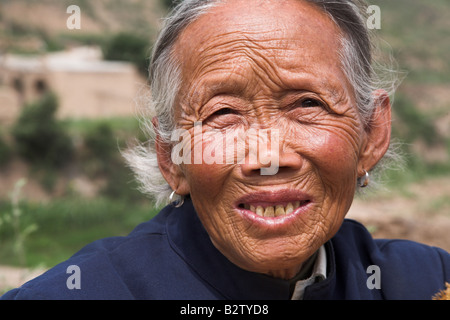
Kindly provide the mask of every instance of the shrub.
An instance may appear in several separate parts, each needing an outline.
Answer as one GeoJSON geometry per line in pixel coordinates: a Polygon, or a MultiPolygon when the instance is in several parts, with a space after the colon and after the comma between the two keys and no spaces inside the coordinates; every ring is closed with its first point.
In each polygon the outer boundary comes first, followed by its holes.
{"type": "Polygon", "coordinates": [[[113,130],[108,123],[101,122],[90,128],[84,133],[84,149],[82,155],[82,161],[85,172],[89,175],[94,177],[103,176],[109,176],[114,170],[119,154],[118,147],[115,139],[113,130]]]}
{"type": "Polygon", "coordinates": [[[176,3],[176,0],[161,0],[161,2],[165,8],[170,9],[174,7],[176,3]]]}
{"type": "Polygon", "coordinates": [[[114,199],[121,199],[125,201],[138,201],[143,199],[142,194],[138,191],[138,186],[131,171],[125,164],[119,149],[119,139],[116,135],[119,133],[115,130],[109,122],[100,122],[88,129],[84,136],[84,170],[91,176],[103,176],[106,180],[106,184],[100,191],[101,195],[114,199]]]}
{"type": "Polygon", "coordinates": [[[103,47],[103,55],[106,60],[128,61],[136,65],[139,72],[146,74],[148,67],[149,45],[149,40],[133,33],[121,32],[111,37],[111,38],[103,47]]]}
{"type": "Polygon", "coordinates": [[[442,138],[436,129],[433,123],[433,119],[426,114],[421,112],[414,104],[413,102],[403,95],[399,95],[395,102],[394,111],[401,123],[396,123],[395,129],[404,132],[394,132],[404,140],[410,143],[415,141],[421,139],[429,146],[442,142],[442,138]],[[401,127],[403,124],[403,130],[396,127],[401,127]]]}
{"type": "Polygon", "coordinates": [[[84,143],[86,148],[88,149],[91,156],[103,161],[110,159],[116,154],[118,153],[118,149],[111,126],[106,123],[99,123],[99,124],[90,129],[86,134],[84,138],[84,143]]]}
{"type": "Polygon", "coordinates": [[[12,135],[16,143],[17,153],[26,160],[34,164],[42,165],[48,167],[59,167],[66,163],[73,153],[73,148],[71,140],[69,136],[61,125],[54,117],[58,107],[57,97],[51,93],[47,93],[39,100],[34,103],[25,106],[17,121],[12,129],[12,135]]]}
{"type": "Polygon", "coordinates": [[[1,136],[0,139],[0,166],[5,165],[9,160],[11,156],[11,150],[9,146],[4,140],[1,136]]]}

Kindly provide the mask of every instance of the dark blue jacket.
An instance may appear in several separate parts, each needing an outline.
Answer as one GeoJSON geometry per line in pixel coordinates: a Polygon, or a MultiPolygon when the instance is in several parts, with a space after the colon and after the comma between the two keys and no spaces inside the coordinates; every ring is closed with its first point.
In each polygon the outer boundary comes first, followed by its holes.
{"type": "MultiPolygon", "coordinates": [[[[188,199],[180,209],[168,205],[154,219],[140,225],[128,236],[103,239],[89,244],[69,259],[20,287],[7,292],[1,299],[216,299],[289,299],[289,282],[240,269],[225,258],[212,244],[191,203],[188,199]],[[75,282],[81,286],[70,289],[75,282]],[[77,272],[68,266],[78,266],[77,272]]],[[[352,220],[345,220],[338,233],[325,245],[327,253],[327,278],[306,288],[304,299],[428,299],[445,287],[445,282],[450,282],[450,254],[440,249],[404,240],[374,240],[362,225],[352,220]],[[367,272],[371,265],[379,267],[380,289],[366,285],[373,271],[367,272]]]]}

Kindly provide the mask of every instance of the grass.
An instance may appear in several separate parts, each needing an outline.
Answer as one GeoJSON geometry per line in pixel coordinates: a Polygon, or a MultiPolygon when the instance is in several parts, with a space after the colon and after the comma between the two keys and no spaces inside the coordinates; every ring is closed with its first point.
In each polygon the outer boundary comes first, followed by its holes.
{"type": "MultiPolygon", "coordinates": [[[[73,197],[54,200],[48,203],[35,203],[24,201],[19,204],[21,211],[20,225],[22,229],[28,225],[33,224],[37,226],[37,230],[28,235],[24,243],[24,250],[26,254],[25,266],[13,250],[17,235],[9,224],[0,225],[0,264],[31,267],[43,266],[50,267],[68,258],[88,243],[101,238],[115,236],[125,236],[137,225],[152,218],[158,212],[153,207],[150,202],[132,203],[105,198],[85,199],[73,197]]],[[[4,216],[13,210],[12,203],[3,200],[0,204],[0,217],[4,216]]]]}
{"type": "Polygon", "coordinates": [[[106,125],[110,127],[114,132],[118,138],[124,138],[131,136],[135,136],[140,134],[140,125],[139,120],[135,117],[131,116],[129,117],[115,117],[95,119],[66,119],[62,120],[63,125],[67,130],[70,135],[75,136],[84,134],[94,129],[100,125],[106,125]]]}

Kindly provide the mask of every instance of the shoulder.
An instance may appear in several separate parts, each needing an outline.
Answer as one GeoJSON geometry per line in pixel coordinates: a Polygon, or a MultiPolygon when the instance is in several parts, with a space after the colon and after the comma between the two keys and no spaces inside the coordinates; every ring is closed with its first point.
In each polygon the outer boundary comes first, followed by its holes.
{"type": "MultiPolygon", "coordinates": [[[[167,242],[165,238],[164,213],[160,213],[157,217],[136,227],[128,236],[107,238],[98,240],[87,245],[67,260],[57,265],[38,277],[26,283],[22,286],[6,293],[1,299],[131,299],[135,298],[132,288],[136,286],[136,282],[130,283],[129,271],[131,267],[139,269],[154,256],[158,256],[163,252],[167,253],[167,242]]],[[[153,268],[150,263],[147,269],[153,268]]]]}
{"type": "Polygon", "coordinates": [[[445,286],[445,282],[450,282],[450,254],[442,249],[407,240],[393,239],[374,239],[364,226],[358,222],[346,219],[337,235],[333,239],[333,244],[336,251],[336,260],[341,254],[346,260],[359,261],[364,265],[363,271],[370,265],[378,266],[381,273],[382,289],[385,299],[403,299],[430,298],[445,286]]]}
{"type": "Polygon", "coordinates": [[[450,261],[450,254],[442,249],[413,241],[400,239],[374,239],[365,226],[355,220],[345,219],[343,224],[337,235],[333,238],[337,244],[349,249],[353,249],[357,251],[366,250],[375,258],[388,257],[390,262],[404,264],[407,262],[416,261],[416,265],[426,264],[427,262],[436,264],[436,265],[449,267],[450,261]],[[426,257],[432,260],[420,261],[426,257]]]}

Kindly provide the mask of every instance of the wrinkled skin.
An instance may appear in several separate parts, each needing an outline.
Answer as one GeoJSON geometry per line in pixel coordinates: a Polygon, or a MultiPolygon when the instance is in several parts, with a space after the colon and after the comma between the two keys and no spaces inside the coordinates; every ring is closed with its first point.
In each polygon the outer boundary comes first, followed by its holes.
{"type": "MultiPolygon", "coordinates": [[[[279,171],[274,175],[260,175],[261,164],[173,164],[168,156],[171,146],[161,143],[156,143],[160,168],[166,180],[178,194],[191,196],[195,208],[214,245],[231,261],[243,269],[285,279],[293,277],[301,267],[302,263],[337,232],[353,200],[357,178],[362,176],[380,160],[388,148],[390,136],[390,108],[388,96],[382,91],[375,92],[377,108],[370,126],[365,127],[357,110],[352,88],[342,71],[338,52],[341,34],[339,28],[319,9],[306,2],[293,0],[279,1],[231,0],[213,9],[186,28],[177,41],[174,52],[181,64],[182,84],[175,107],[175,119],[179,127],[193,132],[196,121],[202,121],[202,131],[259,128],[277,129],[280,133],[279,156],[279,171]],[[245,217],[237,207],[237,199],[266,190],[265,195],[274,194],[276,199],[283,199],[283,195],[296,190],[310,201],[302,212],[286,222],[277,224],[259,223],[245,217]]],[[[203,150],[212,141],[200,141],[203,150]]]]}

